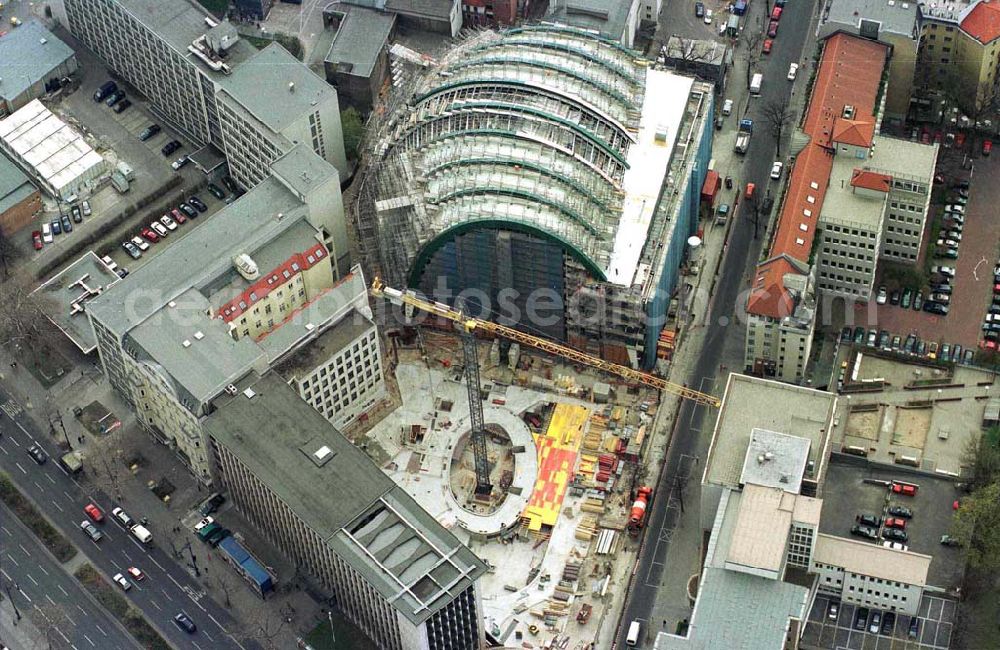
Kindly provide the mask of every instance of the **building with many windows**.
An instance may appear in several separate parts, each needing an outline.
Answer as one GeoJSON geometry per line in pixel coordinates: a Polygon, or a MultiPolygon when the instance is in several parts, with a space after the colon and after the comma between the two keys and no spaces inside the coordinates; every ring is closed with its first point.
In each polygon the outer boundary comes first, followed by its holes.
{"type": "Polygon", "coordinates": [[[53,8],[54,15],[68,26],[69,30],[114,70],[151,101],[153,111],[197,143],[213,146],[226,155],[236,180],[248,188],[266,177],[268,165],[301,141],[343,174],[348,174],[335,90],[276,43],[260,51],[241,38],[229,22],[220,23],[187,2],[162,3],[155,0],[58,0],[53,8]]]}
{"type": "MultiPolygon", "coordinates": [[[[203,418],[214,410],[214,401],[229,392],[236,381],[250,373],[262,373],[327,333],[363,323],[369,335],[349,343],[364,349],[362,356],[369,361],[363,390],[340,393],[340,407],[355,413],[382,390],[381,362],[364,284],[360,268],[348,268],[334,246],[345,239],[343,217],[330,209],[340,204],[339,178],[333,169],[303,144],[272,165],[273,174],[206,222],[85,305],[96,338],[99,354],[110,383],[136,410],[138,422],[157,440],[172,447],[197,477],[207,483],[211,479],[202,426],[203,418]],[[333,172],[325,177],[308,175],[315,167],[333,172]]],[[[321,348],[328,356],[313,356],[317,366],[339,370],[343,351],[328,344],[321,348]]]]}
{"type": "Polygon", "coordinates": [[[303,402],[273,371],[261,377],[249,376],[207,416],[205,425],[211,445],[215,471],[241,513],[279,548],[332,591],[339,609],[383,650],[477,650],[483,646],[484,631],[476,580],[487,570],[486,564],[434,519],[325,419],[303,402]]]}

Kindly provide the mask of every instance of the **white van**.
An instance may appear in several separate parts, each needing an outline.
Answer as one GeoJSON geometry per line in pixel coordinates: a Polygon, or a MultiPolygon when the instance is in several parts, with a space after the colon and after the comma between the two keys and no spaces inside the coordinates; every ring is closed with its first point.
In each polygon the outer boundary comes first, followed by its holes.
{"type": "Polygon", "coordinates": [[[762,73],[755,73],[752,77],[749,90],[751,95],[759,95],[761,91],[763,77],[762,73]]]}
{"type": "Polygon", "coordinates": [[[637,620],[633,620],[629,626],[625,642],[627,646],[634,647],[638,645],[641,628],[641,623],[637,620]]]}
{"type": "Polygon", "coordinates": [[[151,534],[144,526],[137,524],[130,529],[131,534],[143,544],[147,544],[151,542],[152,538],[151,534]]]}
{"type": "Polygon", "coordinates": [[[53,236],[50,224],[45,222],[42,226],[42,236],[43,242],[47,244],[53,242],[53,236]]]}

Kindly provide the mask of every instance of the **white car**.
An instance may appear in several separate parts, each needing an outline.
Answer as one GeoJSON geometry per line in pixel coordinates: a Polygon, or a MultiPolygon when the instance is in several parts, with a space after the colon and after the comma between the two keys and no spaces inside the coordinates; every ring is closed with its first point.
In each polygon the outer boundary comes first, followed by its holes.
{"type": "Polygon", "coordinates": [[[195,525],[195,531],[197,532],[201,530],[205,527],[213,523],[214,523],[214,518],[210,516],[207,516],[204,518],[195,525]]]}
{"type": "Polygon", "coordinates": [[[84,216],[91,216],[92,210],[89,201],[86,200],[82,202],[82,212],[84,216]]]}
{"type": "Polygon", "coordinates": [[[732,99],[726,99],[723,104],[722,113],[725,117],[731,114],[733,108],[733,104],[734,104],[732,99]]]}
{"type": "Polygon", "coordinates": [[[705,14],[703,20],[706,25],[711,25],[713,21],[713,13],[711,9],[705,9],[705,14]]]}
{"type": "Polygon", "coordinates": [[[110,256],[106,255],[101,258],[105,265],[113,272],[117,269],[118,265],[114,262],[110,256]]]}
{"type": "Polygon", "coordinates": [[[788,71],[787,78],[790,81],[794,81],[796,77],[797,71],[800,65],[796,63],[791,63],[788,71]]]}
{"type": "Polygon", "coordinates": [[[49,244],[53,242],[53,236],[50,224],[45,222],[42,226],[42,238],[44,243],[49,244]]]}
{"type": "Polygon", "coordinates": [[[113,581],[121,587],[123,591],[128,591],[132,586],[130,582],[120,573],[118,573],[113,576],[113,581]]]}
{"type": "Polygon", "coordinates": [[[770,178],[775,180],[780,179],[782,173],[783,167],[783,163],[779,161],[773,162],[772,168],[770,174],[770,178]]]}
{"type": "Polygon", "coordinates": [[[938,274],[949,277],[953,278],[955,275],[955,268],[950,266],[942,265],[936,265],[931,267],[931,274],[938,274]]]}
{"type": "Polygon", "coordinates": [[[161,237],[165,237],[168,235],[168,231],[166,227],[158,221],[155,221],[150,224],[150,228],[155,232],[161,237]]]}
{"type": "Polygon", "coordinates": [[[141,237],[140,236],[136,236],[131,239],[132,243],[142,251],[147,251],[150,247],[150,243],[141,237]]]}
{"type": "Polygon", "coordinates": [[[876,302],[878,305],[886,304],[887,300],[887,290],[885,286],[880,286],[877,293],[876,302]]]}
{"type": "Polygon", "coordinates": [[[172,168],[176,171],[180,170],[183,167],[189,162],[189,157],[185,155],[181,157],[176,160],[171,164],[172,168]]]}
{"type": "Polygon", "coordinates": [[[167,215],[163,215],[160,219],[160,223],[164,226],[171,231],[177,230],[178,225],[171,217],[167,215]]]}
{"type": "Polygon", "coordinates": [[[956,213],[962,215],[966,212],[964,206],[955,204],[950,204],[945,206],[944,210],[945,212],[956,213]]]}

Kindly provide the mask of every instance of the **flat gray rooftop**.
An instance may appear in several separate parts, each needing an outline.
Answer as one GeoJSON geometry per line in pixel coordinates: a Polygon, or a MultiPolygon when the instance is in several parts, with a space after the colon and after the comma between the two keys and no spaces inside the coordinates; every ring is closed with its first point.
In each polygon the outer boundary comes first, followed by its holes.
{"type": "Polygon", "coordinates": [[[271,163],[271,171],[294,192],[303,196],[307,195],[315,188],[333,178],[339,179],[339,174],[336,168],[318,155],[310,147],[303,143],[299,143],[278,159],[271,163]]]}
{"type": "MultiPolygon", "coordinates": [[[[317,365],[327,360],[373,327],[375,323],[356,310],[352,309],[348,314],[331,327],[328,328],[307,345],[301,347],[282,361],[274,370],[287,379],[301,378],[311,373],[317,365]]],[[[271,338],[267,336],[262,342],[271,338]]]]}
{"type": "MultiPolygon", "coordinates": [[[[90,290],[105,292],[111,287],[122,282],[117,274],[108,268],[93,251],[89,251],[37,288],[36,292],[52,305],[52,313],[47,314],[54,324],[85,354],[89,353],[97,347],[96,337],[87,317],[86,311],[72,314],[72,303],[86,294],[87,290],[78,282],[82,281],[90,290]]],[[[94,298],[82,300],[85,310],[90,310],[94,298]]]]}
{"type": "Polygon", "coordinates": [[[19,28],[9,30],[4,37],[0,39],[0,76],[3,80],[0,84],[0,98],[13,99],[21,94],[67,60],[74,56],[73,50],[36,20],[28,20],[19,28]]]}
{"type": "Polygon", "coordinates": [[[753,483],[760,486],[779,488],[794,494],[799,494],[804,471],[809,457],[810,439],[754,428],[751,433],[740,481],[741,484],[753,483]]]}
{"type": "MultiPolygon", "coordinates": [[[[161,0],[116,0],[122,6],[154,34],[196,64],[200,70],[217,79],[223,77],[223,73],[213,71],[187,50],[194,40],[205,34],[210,28],[205,19],[208,13],[196,7],[194,3],[182,1],[176,2],[165,2],[161,0]]],[[[256,53],[256,48],[246,41],[240,40],[227,51],[226,63],[232,66],[236,66],[256,53]]]]}
{"type": "Polygon", "coordinates": [[[339,27],[325,61],[337,65],[339,71],[365,78],[370,76],[380,53],[387,43],[396,21],[396,15],[377,11],[363,7],[342,7],[348,11],[339,27]]]}
{"type": "Polygon", "coordinates": [[[834,23],[840,26],[851,27],[850,32],[857,35],[860,19],[878,20],[880,33],[887,32],[912,38],[918,22],[918,2],[896,2],[890,5],[886,0],[833,0],[828,6],[828,16],[824,24],[834,23]]]}
{"type": "Polygon", "coordinates": [[[809,443],[809,459],[815,463],[817,480],[820,479],[827,452],[826,448],[837,400],[836,396],[830,393],[769,380],[731,373],[714,431],[705,470],[703,482],[734,487],[739,484],[753,429],[762,429],[807,439],[809,443]]]}
{"type": "Polygon", "coordinates": [[[204,421],[208,434],[242,461],[254,475],[379,592],[410,620],[418,625],[468,587],[485,571],[485,564],[421,508],[378,467],[274,373],[268,373],[248,386],[251,396],[244,392],[216,400],[217,410],[204,421]]]}
{"type": "Polygon", "coordinates": [[[619,42],[625,30],[631,3],[625,0],[567,0],[563,2],[550,4],[550,9],[544,20],[597,31],[602,35],[619,42]]]}
{"type": "Polygon", "coordinates": [[[318,76],[279,44],[272,43],[236,68],[233,74],[215,79],[220,87],[262,123],[275,132],[280,132],[292,122],[316,110],[317,105],[337,99],[336,91],[323,79],[318,76]]]}
{"type": "Polygon", "coordinates": [[[197,228],[186,233],[128,276],[126,280],[93,301],[89,308],[104,324],[121,335],[140,323],[191,287],[195,287],[207,294],[213,293],[209,284],[232,267],[232,256],[245,252],[253,252],[282,233],[295,221],[303,218],[306,212],[305,206],[279,180],[269,177],[197,228]],[[280,220],[276,217],[280,212],[285,216],[280,220]]]}

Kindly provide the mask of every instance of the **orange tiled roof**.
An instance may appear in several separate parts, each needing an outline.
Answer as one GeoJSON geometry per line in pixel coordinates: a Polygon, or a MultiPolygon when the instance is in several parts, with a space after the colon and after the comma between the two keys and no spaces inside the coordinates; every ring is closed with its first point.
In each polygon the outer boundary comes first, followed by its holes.
{"type": "Polygon", "coordinates": [[[887,193],[891,186],[892,177],[886,174],[860,169],[854,169],[852,173],[852,177],[850,182],[853,187],[858,187],[887,193]]]}
{"type": "Polygon", "coordinates": [[[758,269],[758,280],[747,304],[748,313],[779,318],[790,314],[791,298],[783,285],[783,276],[789,272],[799,272],[786,260],[783,266],[769,260],[783,257],[807,264],[833,164],[832,139],[835,122],[841,118],[845,105],[853,105],[857,115],[872,115],[888,48],[881,43],[837,32],[826,41],[803,126],[810,140],[798,155],[792,169],[784,202],[768,259],[758,269]]]}
{"type": "Polygon", "coordinates": [[[871,147],[873,141],[875,126],[874,120],[869,120],[865,121],[842,118],[836,118],[834,122],[833,137],[833,141],[866,148],[871,147]]]}
{"type": "Polygon", "coordinates": [[[995,0],[980,0],[960,23],[960,28],[981,43],[988,43],[1000,37],[1000,3],[995,0]]]}

